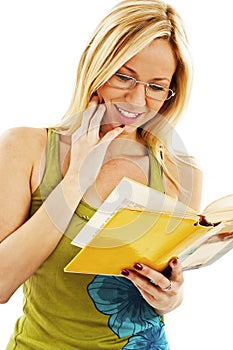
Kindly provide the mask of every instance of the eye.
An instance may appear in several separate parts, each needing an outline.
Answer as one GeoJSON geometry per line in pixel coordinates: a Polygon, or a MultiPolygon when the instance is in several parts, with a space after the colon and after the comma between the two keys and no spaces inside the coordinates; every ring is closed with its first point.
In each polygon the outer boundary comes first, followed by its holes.
{"type": "Polygon", "coordinates": [[[154,91],[167,91],[165,90],[167,89],[162,86],[155,84],[149,84],[149,88],[154,91]]]}
{"type": "Polygon", "coordinates": [[[132,79],[132,77],[122,74],[119,73],[115,73],[115,76],[120,80],[124,82],[131,81],[132,79]]]}

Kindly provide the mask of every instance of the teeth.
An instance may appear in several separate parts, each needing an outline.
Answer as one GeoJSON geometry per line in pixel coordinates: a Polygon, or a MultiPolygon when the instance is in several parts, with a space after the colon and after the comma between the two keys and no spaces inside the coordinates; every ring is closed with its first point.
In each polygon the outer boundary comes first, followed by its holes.
{"type": "Polygon", "coordinates": [[[132,113],[124,110],[118,107],[118,109],[122,115],[128,118],[135,118],[139,116],[141,114],[139,113],[132,113]]]}

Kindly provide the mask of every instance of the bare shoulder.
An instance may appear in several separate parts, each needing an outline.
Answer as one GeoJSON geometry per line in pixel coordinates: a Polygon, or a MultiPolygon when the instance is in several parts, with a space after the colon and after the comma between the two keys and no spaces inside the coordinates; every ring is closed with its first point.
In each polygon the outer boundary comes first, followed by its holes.
{"type": "Polygon", "coordinates": [[[20,152],[24,150],[28,153],[36,151],[38,148],[43,147],[46,143],[47,138],[47,134],[46,129],[39,128],[21,127],[12,128],[7,130],[1,135],[0,140],[1,146],[10,152],[20,152]]]}
{"type": "Polygon", "coordinates": [[[0,214],[0,242],[18,227],[27,219],[30,207],[31,199],[31,194],[36,184],[35,180],[31,180],[35,178],[36,169],[38,169],[47,143],[47,134],[46,129],[26,128],[13,128],[15,129],[10,129],[3,133],[0,138],[0,175],[1,173],[0,189],[1,199],[4,204],[1,209],[0,214]]]}
{"type": "Polygon", "coordinates": [[[4,174],[17,172],[14,175],[16,178],[24,175],[30,182],[31,193],[35,189],[38,184],[37,174],[42,163],[47,143],[47,130],[45,129],[25,127],[19,127],[6,130],[0,137],[0,169],[4,168],[4,174]]]}

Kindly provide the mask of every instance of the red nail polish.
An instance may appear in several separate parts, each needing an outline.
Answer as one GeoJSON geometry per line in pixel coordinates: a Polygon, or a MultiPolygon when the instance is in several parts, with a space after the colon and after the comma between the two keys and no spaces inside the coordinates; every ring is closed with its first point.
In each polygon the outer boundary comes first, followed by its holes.
{"type": "Polygon", "coordinates": [[[121,272],[122,275],[125,276],[129,276],[129,271],[127,269],[123,269],[121,272]]]}
{"type": "Polygon", "coordinates": [[[178,263],[178,259],[177,258],[173,260],[172,263],[175,267],[178,263]]]}
{"type": "Polygon", "coordinates": [[[135,263],[133,267],[137,270],[141,270],[140,271],[144,268],[143,267],[140,263],[135,263]]]}

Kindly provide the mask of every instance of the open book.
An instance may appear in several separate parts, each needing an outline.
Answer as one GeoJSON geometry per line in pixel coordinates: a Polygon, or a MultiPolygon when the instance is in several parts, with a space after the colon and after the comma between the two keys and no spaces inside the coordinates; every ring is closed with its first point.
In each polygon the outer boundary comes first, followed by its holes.
{"type": "Polygon", "coordinates": [[[82,248],[69,264],[65,268],[66,272],[119,275],[122,269],[132,268],[135,262],[144,263],[161,272],[166,271],[169,261],[175,257],[179,257],[184,269],[187,270],[209,265],[233,248],[233,194],[219,199],[207,206],[201,215],[182,203],[162,193],[127,178],[123,178],[106,200],[73,240],[71,243],[82,248]]]}

